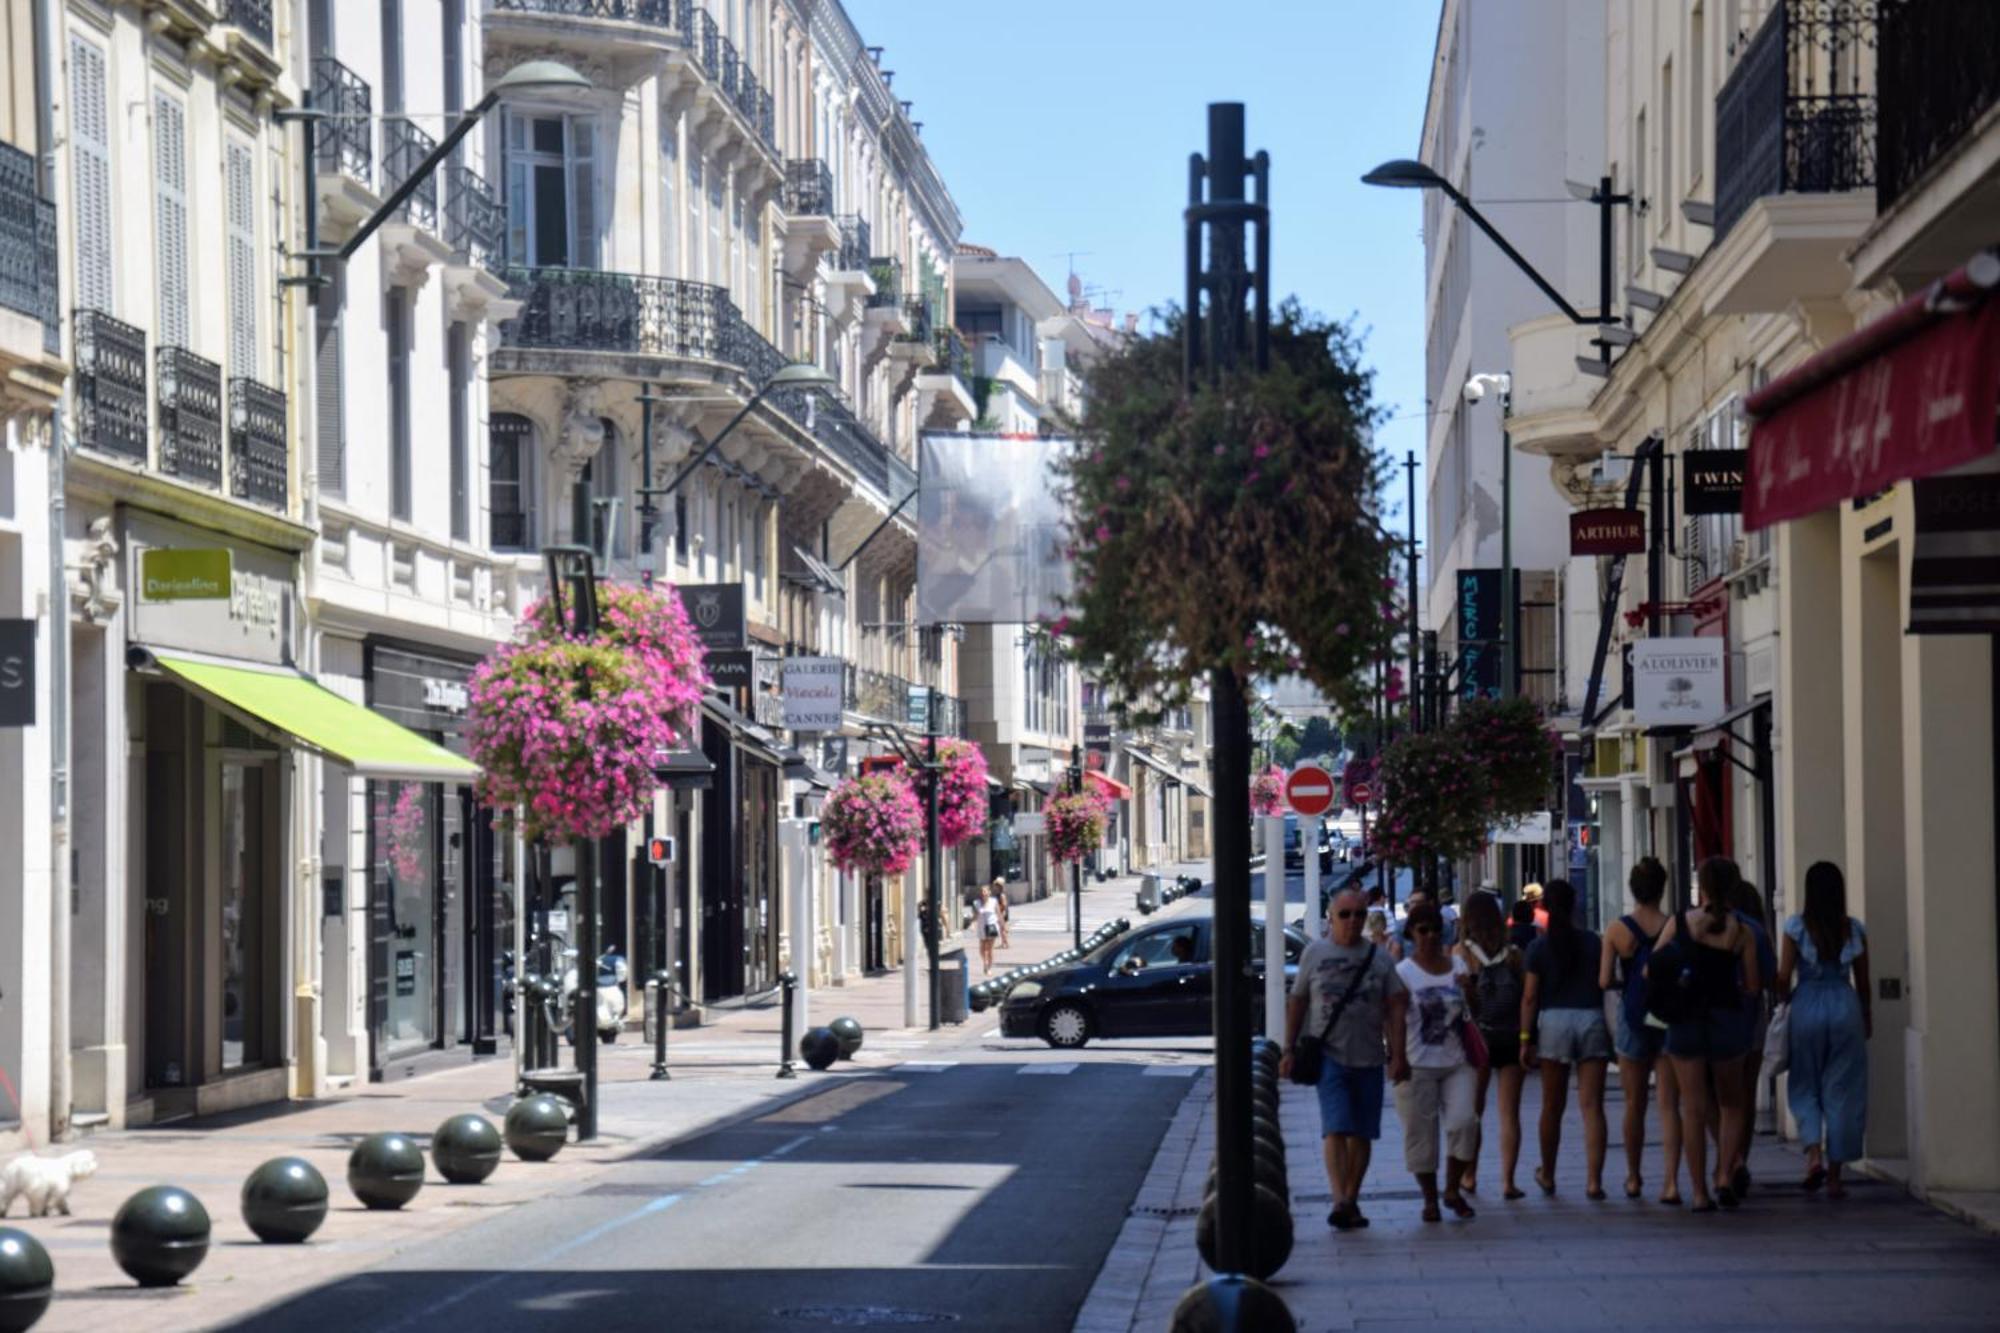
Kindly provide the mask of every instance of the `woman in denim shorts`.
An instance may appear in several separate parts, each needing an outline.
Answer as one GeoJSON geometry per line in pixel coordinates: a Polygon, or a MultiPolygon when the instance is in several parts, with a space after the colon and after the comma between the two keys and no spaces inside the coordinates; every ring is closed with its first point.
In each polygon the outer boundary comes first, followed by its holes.
{"type": "Polygon", "coordinates": [[[1540,1063],[1543,1092],[1539,1128],[1541,1163],[1533,1175],[1546,1196],[1556,1193],[1555,1164],[1560,1145],[1562,1117],[1566,1108],[1570,1065],[1576,1066],[1579,1098],[1586,1139],[1586,1197],[1596,1202],[1605,1198],[1601,1180],[1608,1136],[1603,1103],[1608,1064],[1612,1051],[1599,980],[1600,942],[1596,934],[1576,925],[1576,894],[1569,882],[1555,879],[1544,884],[1543,901],[1549,913],[1547,933],[1527,949],[1521,1037],[1524,1064],[1540,1063]]]}
{"type": "Polygon", "coordinates": [[[1645,968],[1656,942],[1669,917],[1659,908],[1669,879],[1661,861],[1649,855],[1633,866],[1627,881],[1633,908],[1604,931],[1599,983],[1616,996],[1614,1037],[1623,1096],[1622,1136],[1627,1167],[1624,1195],[1635,1200],[1643,1193],[1642,1161],[1646,1138],[1648,1083],[1657,1074],[1657,1095],[1661,1113],[1664,1177],[1658,1203],[1679,1206],[1680,1130],[1672,1062],[1663,1058],[1665,1027],[1647,1019],[1645,968]]]}

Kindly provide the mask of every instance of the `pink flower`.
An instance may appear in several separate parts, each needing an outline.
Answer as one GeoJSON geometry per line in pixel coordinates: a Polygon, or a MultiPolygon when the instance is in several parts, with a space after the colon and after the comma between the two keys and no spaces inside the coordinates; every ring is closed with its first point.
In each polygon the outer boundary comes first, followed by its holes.
{"type": "Polygon", "coordinates": [[[1100,524],[1096,529],[1094,535],[1097,543],[1102,544],[1107,543],[1111,539],[1112,531],[1108,525],[1100,524]]]}

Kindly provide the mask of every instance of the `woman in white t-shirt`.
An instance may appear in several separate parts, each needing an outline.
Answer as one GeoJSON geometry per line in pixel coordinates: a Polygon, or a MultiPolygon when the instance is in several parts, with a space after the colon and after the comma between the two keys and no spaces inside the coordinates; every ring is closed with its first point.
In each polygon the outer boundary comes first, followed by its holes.
{"type": "Polygon", "coordinates": [[[1436,1222],[1442,1219],[1438,1181],[1440,1128],[1446,1140],[1446,1179],[1441,1202],[1462,1219],[1475,1216],[1459,1187],[1479,1148],[1475,1069],[1469,1062],[1462,1032],[1472,1014],[1467,965],[1446,948],[1441,915],[1435,905],[1426,902],[1411,909],[1405,927],[1411,946],[1410,956],[1397,965],[1397,973],[1410,993],[1406,1034],[1409,1076],[1394,1087],[1397,1112],[1403,1127],[1406,1168],[1414,1175],[1424,1195],[1423,1221],[1436,1222]]]}
{"type": "Polygon", "coordinates": [[[984,973],[990,975],[992,969],[994,948],[1000,932],[999,906],[990,888],[982,886],[976,908],[974,928],[977,933],[979,949],[984,973]]]}

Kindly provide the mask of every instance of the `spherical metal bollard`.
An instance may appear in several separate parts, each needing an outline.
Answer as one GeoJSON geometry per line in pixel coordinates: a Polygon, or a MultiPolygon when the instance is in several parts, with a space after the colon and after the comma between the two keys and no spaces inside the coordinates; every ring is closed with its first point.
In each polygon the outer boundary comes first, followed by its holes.
{"type": "Polygon", "coordinates": [[[857,1019],[847,1016],[837,1017],[828,1027],[839,1042],[841,1058],[850,1060],[862,1047],[864,1039],[864,1029],[857,1019]]]}
{"type": "Polygon", "coordinates": [[[298,1157],[280,1157],[263,1163],[246,1178],[240,1194],[241,1213],[246,1224],[262,1242],[279,1244],[303,1243],[321,1226],[329,1207],[329,1190],[325,1178],[314,1166],[298,1157]]]}
{"type": "Polygon", "coordinates": [[[552,1159],[568,1141],[569,1120],[561,1102],[549,1094],[539,1094],[517,1101],[507,1112],[504,1122],[505,1145],[522,1161],[541,1162],[552,1159]]]}
{"type": "Polygon", "coordinates": [[[1214,1276],[1186,1290],[1170,1317],[1169,1333],[1296,1333],[1297,1325],[1281,1296],[1257,1279],[1236,1274],[1214,1276]]]}
{"type": "Polygon", "coordinates": [[[346,1175],[349,1188],[365,1207],[377,1210],[398,1210],[420,1191],[424,1178],[424,1157],[416,1143],[409,1137],[391,1132],[381,1132],[365,1137],[350,1153],[346,1175]]]}
{"type": "Polygon", "coordinates": [[[452,1184],[478,1184],[488,1178],[499,1166],[504,1145],[500,1133],[486,1117],[475,1113],[466,1113],[449,1118],[434,1131],[431,1142],[432,1161],[444,1179],[452,1184]]]}
{"type": "Polygon", "coordinates": [[[1277,1156],[1282,1160],[1285,1154],[1285,1148],[1282,1136],[1275,1125],[1268,1121],[1261,1120],[1252,1114],[1252,1135],[1259,1141],[1269,1144],[1275,1151],[1277,1156]]]}
{"type": "MultiPolygon", "coordinates": [[[[1288,1200],[1290,1196],[1285,1165],[1271,1158],[1252,1155],[1253,1181],[1288,1200]]],[[[1217,1168],[1212,1164],[1204,1184],[1203,1195],[1204,1199],[1212,1195],[1217,1187],[1219,1175],[1217,1168]]]]}
{"type": "Polygon", "coordinates": [[[823,1071],[831,1067],[840,1054],[841,1043],[838,1037],[826,1027],[815,1027],[806,1032],[800,1041],[800,1053],[806,1064],[815,1071],[823,1071]]]}
{"type": "Polygon", "coordinates": [[[192,1194],[175,1186],[152,1186],[135,1193],[120,1207],[112,1222],[110,1241],[113,1256],[120,1267],[143,1287],[173,1286],[194,1271],[205,1258],[210,1243],[211,1223],[203,1205],[192,1194]]]}
{"type": "Polygon", "coordinates": [[[54,1268],[46,1249],[33,1235],[14,1228],[0,1226],[0,1333],[21,1333],[35,1324],[47,1309],[53,1294],[54,1268]]]}
{"type": "MultiPolygon", "coordinates": [[[[1248,1252],[1245,1256],[1245,1272],[1261,1280],[1270,1278],[1282,1268],[1293,1248],[1294,1238],[1290,1210],[1283,1197],[1260,1183],[1253,1186],[1253,1217],[1248,1252]]],[[[1197,1219],[1197,1246],[1203,1262],[1213,1271],[1217,1266],[1214,1246],[1218,1201],[1212,1195],[1205,1199],[1197,1219]]]]}

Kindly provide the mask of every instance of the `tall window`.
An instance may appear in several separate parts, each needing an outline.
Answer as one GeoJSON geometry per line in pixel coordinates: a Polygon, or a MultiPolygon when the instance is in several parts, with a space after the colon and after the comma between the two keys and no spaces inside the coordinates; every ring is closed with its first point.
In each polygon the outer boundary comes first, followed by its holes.
{"type": "Polygon", "coordinates": [[[411,324],[408,294],[403,287],[391,287],[384,296],[383,319],[387,345],[391,516],[397,520],[410,521],[413,511],[413,486],[410,430],[411,424],[409,361],[411,324]]]}
{"type": "Polygon", "coordinates": [[[230,376],[253,378],[259,377],[260,326],[257,287],[255,220],[256,203],[254,157],[250,145],[232,136],[226,145],[226,251],[230,330],[230,376]]]}
{"type": "Polygon", "coordinates": [[[1698,180],[1703,176],[1707,152],[1705,120],[1706,86],[1706,57],[1704,12],[1699,5],[1691,12],[1688,72],[1690,81],[1689,102],[1689,167],[1691,180],[1698,180]]]}
{"type": "Polygon", "coordinates": [[[83,308],[111,312],[114,307],[114,253],[111,218],[112,180],[107,104],[106,63],[103,49],[74,34],[70,43],[70,118],[77,302],[83,308]]]}
{"type": "Polygon", "coordinates": [[[447,346],[449,404],[450,532],[453,540],[462,541],[469,539],[469,475],[470,471],[469,444],[470,333],[464,322],[454,322],[449,327],[447,346]]]}
{"type": "Polygon", "coordinates": [[[706,174],[708,226],[708,271],[706,280],[715,285],[727,287],[729,283],[728,252],[725,247],[724,226],[725,200],[725,172],[711,169],[706,174]]]}
{"type": "Polygon", "coordinates": [[[508,114],[504,132],[508,210],[508,254],[511,261],[541,267],[597,268],[599,262],[594,125],[586,116],[508,114]]]}
{"type": "Polygon", "coordinates": [[[401,0],[381,0],[380,10],[383,83],[381,111],[385,114],[395,114],[404,111],[404,72],[402,6],[401,0]]]}
{"type": "Polygon", "coordinates": [[[663,271],[671,275],[679,275],[679,235],[681,220],[678,211],[680,161],[678,120],[670,119],[662,124],[660,135],[661,145],[660,173],[662,194],[661,206],[663,271]]]}
{"type": "Polygon", "coordinates": [[[187,249],[186,142],[184,109],[178,101],[161,92],[154,99],[153,134],[154,138],[157,335],[161,346],[189,347],[189,295],[187,249]]]}
{"type": "Polygon", "coordinates": [[[489,421],[489,544],[496,550],[531,550],[533,543],[530,479],[532,425],[526,417],[508,413],[494,413],[489,421]]]}
{"type": "Polygon", "coordinates": [[[1650,146],[1647,140],[1647,113],[1643,108],[1638,111],[1634,121],[1633,176],[1638,197],[1633,208],[1628,210],[1632,216],[1631,226],[1632,248],[1628,258],[1631,272],[1636,276],[1641,270],[1647,253],[1640,227],[1639,216],[1641,207],[1654,206],[1649,196],[1652,188],[1650,146]]]}
{"type": "Polygon", "coordinates": [[[1680,195],[1678,180],[1675,175],[1675,154],[1673,76],[1673,62],[1669,60],[1663,64],[1661,78],[1661,175],[1658,205],[1658,227],[1662,235],[1666,234],[1680,195]]]}
{"type": "Polygon", "coordinates": [[[688,279],[701,280],[705,278],[706,249],[704,242],[706,230],[702,212],[702,205],[705,195],[703,158],[691,138],[687,158],[687,182],[686,186],[687,206],[687,247],[686,262],[682,272],[688,279]]]}
{"type": "Polygon", "coordinates": [[[584,468],[571,492],[571,523],[575,541],[588,545],[604,559],[626,553],[630,538],[623,530],[619,484],[617,429],[609,419],[600,419],[603,443],[584,468]]]}

